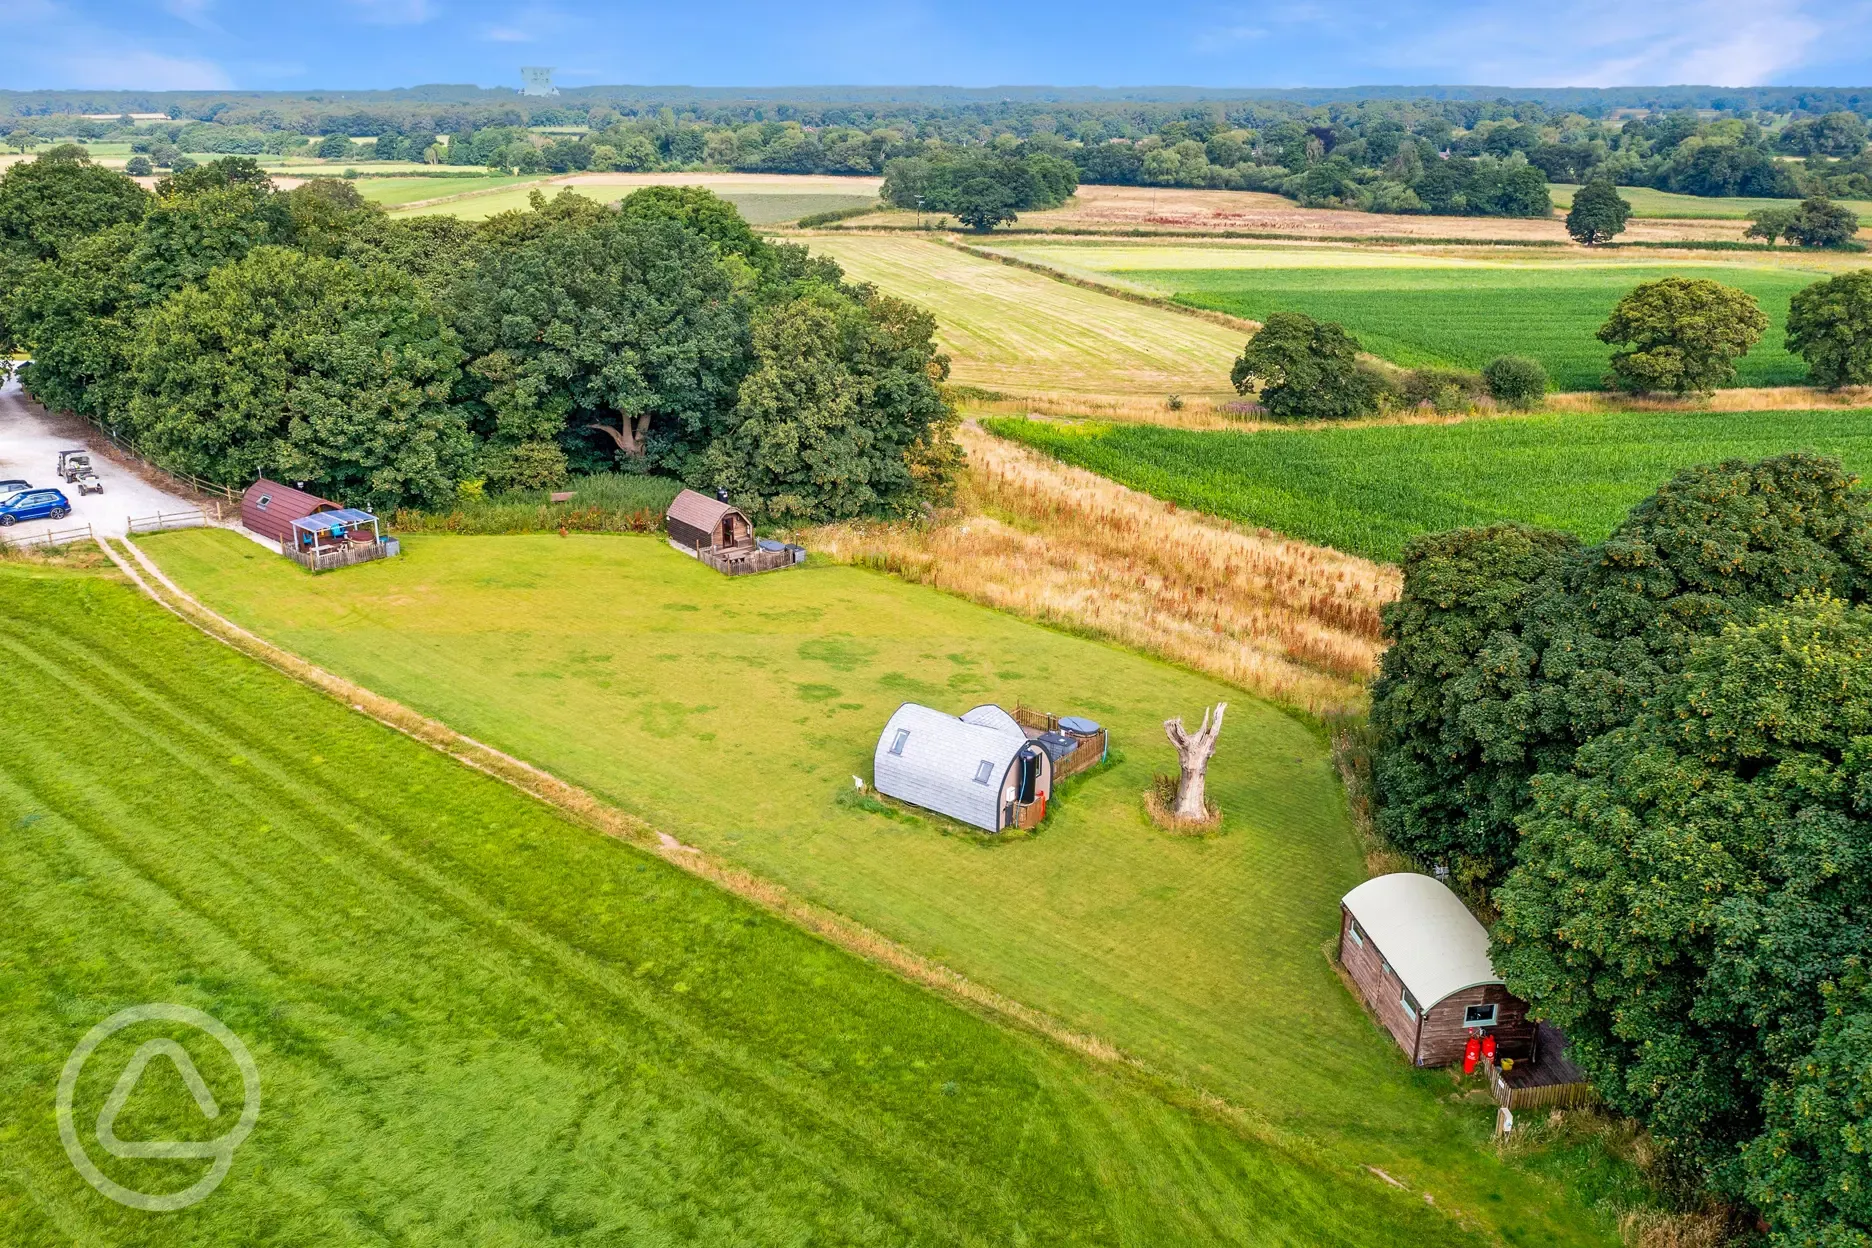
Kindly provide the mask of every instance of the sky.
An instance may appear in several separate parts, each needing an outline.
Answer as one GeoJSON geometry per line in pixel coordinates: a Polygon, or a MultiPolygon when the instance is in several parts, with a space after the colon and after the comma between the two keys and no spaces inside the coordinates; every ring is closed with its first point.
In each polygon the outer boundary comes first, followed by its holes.
{"type": "Polygon", "coordinates": [[[1460,84],[1515,86],[1722,85],[1860,85],[1872,83],[1872,0],[1451,0],[1301,0],[1272,4],[1224,0],[1024,0],[719,0],[686,4],[586,0],[87,0],[0,0],[0,88],[355,89],[442,83],[518,86],[520,65],[553,66],[560,85],[1187,85],[1241,87],[1460,84]]]}

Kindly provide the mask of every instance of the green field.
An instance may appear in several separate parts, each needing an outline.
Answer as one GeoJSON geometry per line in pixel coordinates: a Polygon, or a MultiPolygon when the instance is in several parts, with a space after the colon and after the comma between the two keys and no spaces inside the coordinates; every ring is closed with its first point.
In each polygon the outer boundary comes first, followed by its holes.
{"type": "Polygon", "coordinates": [[[1252,433],[1182,431],[1146,425],[988,420],[988,428],[1112,479],[1188,507],[1378,559],[1395,560],[1412,534],[1510,519],[1565,530],[1592,541],[1606,536],[1631,507],[1682,466],[1807,449],[1838,456],[1854,471],[1872,471],[1872,411],[1562,414],[1478,420],[1443,426],[1375,425],[1348,428],[1320,427],[1252,433]]]}
{"type": "MultiPolygon", "coordinates": [[[[1672,193],[1651,188],[1619,186],[1617,190],[1619,195],[1632,205],[1633,217],[1643,219],[1747,219],[1750,213],[1766,208],[1793,208],[1799,201],[1786,199],[1739,197],[1703,197],[1672,193]]],[[[1562,212],[1570,209],[1574,193],[1579,189],[1577,184],[1550,184],[1549,188],[1555,208],[1562,212]]],[[[1843,204],[1859,214],[1863,221],[1872,221],[1872,202],[1857,200],[1840,200],[1843,204]]]]}
{"type": "Polygon", "coordinates": [[[420,201],[495,190],[538,182],[540,178],[535,175],[509,176],[490,175],[470,178],[422,177],[392,178],[360,178],[353,183],[366,200],[390,208],[420,201]]]}
{"type": "MultiPolygon", "coordinates": [[[[1341,1162],[1284,1149],[1165,1103],[1139,1082],[978,1018],[772,918],[650,856],[563,821],[546,808],[203,637],[111,576],[0,564],[0,687],[12,725],[0,769],[0,1243],[22,1247],[59,1244],[234,1245],[617,1243],[643,1244],[1472,1243],[1426,1206],[1341,1162]],[[252,1052],[261,1077],[261,1113],[226,1182],[200,1205],[172,1215],[129,1211],[93,1192],[68,1162],[53,1122],[54,1086],[67,1055],[89,1027],[124,1007],[154,1001],[194,1005],[228,1025],[252,1052]]],[[[151,1065],[117,1125],[127,1140],[213,1137],[170,1065],[151,1065]]],[[[138,1041],[171,1033],[144,1024],[101,1047],[77,1087],[73,1119],[88,1126],[138,1041]]],[[[206,1169],[202,1161],[114,1160],[90,1145],[111,1178],[150,1193],[184,1188],[206,1169]]],[[[242,1104],[240,1079],[225,1055],[181,1033],[221,1107],[242,1104]]]]}
{"type": "Polygon", "coordinates": [[[1180,302],[1258,320],[1278,311],[1297,311],[1346,325],[1368,351],[1400,365],[1479,368],[1500,353],[1522,354],[1541,360],[1560,390],[1598,389],[1611,349],[1593,336],[1618,300],[1640,281],[1675,275],[1705,277],[1746,290],[1759,300],[1772,325],[1759,345],[1738,363],[1739,386],[1798,384],[1806,375],[1804,362],[1785,351],[1783,337],[1790,295],[1819,278],[1817,274],[1743,266],[1570,265],[1354,267],[1127,270],[1115,274],[1134,283],[1173,293],[1180,302]]]}
{"type": "Polygon", "coordinates": [[[1488,1143],[1492,1109],[1454,1101],[1446,1073],[1412,1071],[1341,987],[1321,952],[1335,931],[1338,897],[1363,874],[1333,768],[1313,731],[1237,690],[1106,645],[1064,635],[872,572],[822,563],[760,577],[726,579],[650,537],[408,537],[403,558],[317,578],[226,532],[197,531],[149,538],[145,547],[183,584],[245,625],[301,654],[574,781],[665,830],[851,916],[972,977],[1231,1099],[1279,1133],[1351,1166],[1375,1165],[1516,1242],[1605,1243],[1613,1213],[1568,1198],[1526,1169],[1503,1165],[1488,1143]],[[986,700],[1092,714],[1111,728],[1121,761],[1066,788],[1037,836],[995,844],[921,817],[889,817],[852,803],[852,775],[868,776],[879,726],[906,699],[957,711],[986,700]],[[1160,722],[1222,699],[1232,704],[1209,790],[1227,816],[1222,837],[1171,837],[1148,824],[1139,799],[1152,773],[1174,765],[1160,722]]]}

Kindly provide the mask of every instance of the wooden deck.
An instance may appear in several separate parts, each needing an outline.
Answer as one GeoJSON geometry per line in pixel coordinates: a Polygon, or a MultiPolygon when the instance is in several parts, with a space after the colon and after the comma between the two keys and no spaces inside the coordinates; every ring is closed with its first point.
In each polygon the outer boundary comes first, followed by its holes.
{"type": "MultiPolygon", "coordinates": [[[[1055,761],[1053,767],[1054,783],[1095,766],[1105,758],[1108,746],[1108,733],[1102,728],[1095,736],[1080,737],[1070,733],[1062,733],[1079,741],[1078,748],[1065,758],[1055,761]]],[[[1018,704],[1012,714],[1030,740],[1051,732],[1060,734],[1059,717],[1018,704]]]]}
{"type": "Polygon", "coordinates": [[[1559,1109],[1593,1104],[1598,1098],[1597,1092],[1584,1073],[1565,1056],[1565,1037],[1548,1023],[1539,1023],[1536,1032],[1536,1058],[1531,1061],[1517,1061],[1505,1072],[1492,1063],[1485,1066],[1491,1090],[1497,1103],[1514,1111],[1547,1108],[1559,1109]]]}
{"type": "Polygon", "coordinates": [[[286,547],[283,552],[295,562],[315,573],[323,572],[389,557],[393,551],[385,544],[380,542],[348,543],[341,546],[331,546],[307,550],[286,547]]]}

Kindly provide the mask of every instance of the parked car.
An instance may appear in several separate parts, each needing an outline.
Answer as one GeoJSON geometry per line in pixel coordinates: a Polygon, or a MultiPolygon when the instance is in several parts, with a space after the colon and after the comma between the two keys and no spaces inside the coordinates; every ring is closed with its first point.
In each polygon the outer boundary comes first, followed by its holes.
{"type": "Polygon", "coordinates": [[[45,519],[60,519],[70,514],[71,506],[68,498],[58,489],[29,489],[0,500],[0,527],[10,527],[18,522],[45,519]]]}
{"type": "Polygon", "coordinates": [[[32,489],[31,483],[23,479],[0,479],[0,500],[4,500],[19,492],[32,489]]]}

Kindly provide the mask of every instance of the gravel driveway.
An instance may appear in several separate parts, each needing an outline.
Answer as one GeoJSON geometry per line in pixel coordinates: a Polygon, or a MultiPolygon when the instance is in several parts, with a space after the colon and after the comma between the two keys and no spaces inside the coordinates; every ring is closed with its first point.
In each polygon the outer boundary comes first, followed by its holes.
{"type": "Polygon", "coordinates": [[[24,537],[41,532],[91,524],[100,535],[124,535],[129,517],[195,509],[196,503],[147,483],[100,452],[106,444],[100,439],[74,441],[59,431],[40,405],[25,397],[15,379],[0,387],[0,479],[24,478],[37,487],[61,488],[73,504],[72,516],[60,520],[22,522],[0,532],[9,538],[24,537]],[[80,495],[75,486],[66,486],[55,474],[58,451],[86,445],[93,451],[92,464],[105,486],[103,494],[80,495]]]}

